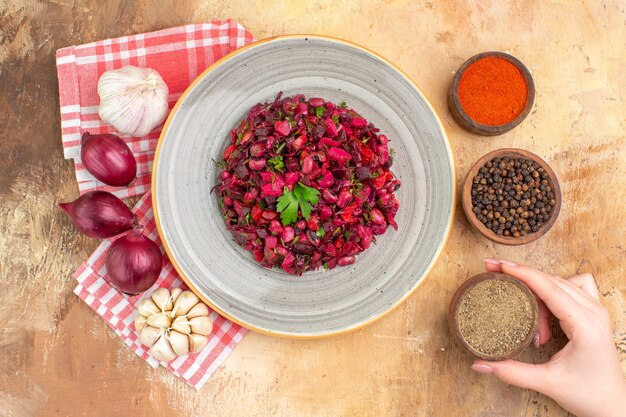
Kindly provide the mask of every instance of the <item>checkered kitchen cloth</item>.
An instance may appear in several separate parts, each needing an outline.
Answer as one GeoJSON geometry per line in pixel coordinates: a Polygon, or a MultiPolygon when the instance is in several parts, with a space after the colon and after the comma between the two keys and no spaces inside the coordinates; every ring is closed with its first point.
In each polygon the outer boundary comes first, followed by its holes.
{"type": "MultiPolygon", "coordinates": [[[[160,244],[153,217],[149,188],[153,154],[160,132],[160,128],[141,138],[122,136],[132,149],[138,164],[138,179],[129,187],[110,187],[96,181],[84,168],[80,160],[80,137],[83,132],[100,133],[117,133],[112,127],[104,125],[99,119],[97,111],[99,101],[96,88],[99,77],[104,71],[129,65],[153,68],[159,72],[168,85],[170,109],[189,84],[210,64],[235,49],[254,41],[253,37],[245,28],[231,20],[202,24],[196,24],[65,48],[57,51],[57,66],[59,82],[63,147],[66,159],[74,159],[80,194],[97,189],[110,191],[122,198],[144,194],[133,210],[144,229],[144,234],[160,244]]],[[[154,367],[160,364],[199,390],[245,335],[247,330],[211,311],[214,326],[207,345],[201,352],[177,358],[168,363],[161,363],[152,357],[141,343],[134,327],[135,305],[158,287],[185,287],[168,258],[164,256],[164,267],[155,285],[142,295],[130,297],[112,288],[104,278],[106,271],[104,264],[106,251],[114,239],[104,241],[74,275],[79,283],[74,292],[98,313],[132,350],[154,367]]]]}
{"type": "Polygon", "coordinates": [[[149,189],[153,155],[162,128],[157,128],[145,137],[139,138],[121,134],[112,127],[104,124],[98,116],[99,97],[97,93],[97,82],[103,72],[128,65],[153,68],[162,76],[169,89],[170,110],[187,87],[200,73],[214,62],[234,50],[255,41],[253,36],[241,25],[231,20],[226,20],[203,24],[193,24],[149,33],[127,36],[59,49],[56,54],[59,85],[62,141],[65,159],[73,159],[80,193],[98,189],[112,192],[122,199],[143,194],[149,189]],[[131,148],[137,161],[137,180],[129,187],[110,187],[98,181],[85,170],[80,158],[80,138],[85,131],[95,134],[102,133],[114,133],[122,137],[131,148]]]}

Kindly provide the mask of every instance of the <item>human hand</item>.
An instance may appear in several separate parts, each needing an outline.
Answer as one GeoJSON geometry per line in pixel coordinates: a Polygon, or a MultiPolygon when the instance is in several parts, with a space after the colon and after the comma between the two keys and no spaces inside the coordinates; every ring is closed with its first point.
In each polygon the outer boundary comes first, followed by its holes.
{"type": "Polygon", "coordinates": [[[550,358],[547,363],[534,365],[510,360],[495,362],[476,360],[472,366],[473,371],[483,374],[493,374],[505,383],[535,390],[552,398],[564,408],[580,417],[599,417],[626,416],[626,381],[622,373],[613,338],[609,313],[600,302],[597,287],[592,274],[582,274],[566,279],[546,274],[529,267],[502,260],[484,259],[487,271],[507,273],[523,281],[539,299],[539,324],[535,342],[537,346],[544,344],[551,338],[549,324],[550,312],[560,321],[560,325],[569,340],[565,347],[550,358]]]}

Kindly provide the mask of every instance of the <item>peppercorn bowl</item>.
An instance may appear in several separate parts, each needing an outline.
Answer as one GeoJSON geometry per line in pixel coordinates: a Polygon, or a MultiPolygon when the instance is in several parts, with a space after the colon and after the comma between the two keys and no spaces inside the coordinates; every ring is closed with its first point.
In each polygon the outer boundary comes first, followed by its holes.
{"type": "Polygon", "coordinates": [[[468,172],[462,189],[462,204],[466,217],[473,228],[492,241],[506,245],[522,245],[536,240],[545,235],[557,220],[561,205],[561,193],[558,180],[553,170],[542,158],[526,150],[511,148],[503,148],[489,153],[480,158],[468,172]]]}
{"type": "Polygon", "coordinates": [[[303,338],[330,336],[357,329],[381,317],[408,298],[423,281],[441,252],[451,228],[455,202],[455,174],[451,149],[441,122],[426,98],[409,78],[384,58],[351,43],[326,37],[293,35],[263,40],[237,50],[211,66],[192,83],[176,104],[164,126],[155,155],[151,191],[156,224],[167,254],[180,276],[202,300],[223,316],[250,329],[270,335],[303,338]],[[396,151],[391,169],[402,185],[396,192],[399,208],[395,218],[399,230],[390,229],[365,251],[359,254],[354,264],[304,272],[301,276],[289,274],[282,269],[261,267],[251,253],[236,243],[221,214],[218,188],[219,163],[229,142],[231,129],[239,124],[253,105],[273,100],[281,90],[286,98],[300,94],[336,103],[345,102],[389,138],[389,147],[396,151]]]}

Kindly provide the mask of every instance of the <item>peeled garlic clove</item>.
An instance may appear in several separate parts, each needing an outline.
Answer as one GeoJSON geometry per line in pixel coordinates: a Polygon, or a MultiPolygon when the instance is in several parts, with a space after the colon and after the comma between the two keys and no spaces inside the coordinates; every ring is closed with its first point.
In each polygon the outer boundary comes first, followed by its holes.
{"type": "Polygon", "coordinates": [[[173,304],[174,303],[175,303],[177,299],[183,291],[182,289],[177,287],[170,290],[171,295],[170,296],[173,304]]]}
{"type": "Polygon", "coordinates": [[[148,347],[152,347],[162,334],[163,333],[160,329],[150,326],[146,326],[141,332],[141,342],[148,347]]]}
{"type": "Polygon", "coordinates": [[[171,323],[171,318],[167,312],[162,312],[155,314],[153,314],[147,318],[147,324],[153,327],[166,329],[170,327],[171,323]]]}
{"type": "Polygon", "coordinates": [[[211,333],[213,326],[213,324],[210,318],[206,316],[196,317],[189,320],[190,326],[193,333],[200,334],[205,336],[211,333]]]}
{"type": "Polygon", "coordinates": [[[175,319],[174,320],[171,326],[172,328],[178,332],[182,333],[187,334],[191,333],[191,328],[186,317],[184,316],[180,316],[175,319]]]}
{"type": "Polygon", "coordinates": [[[167,86],[158,72],[150,68],[140,68],[132,66],[126,66],[119,69],[106,71],[99,79],[97,89],[100,99],[100,103],[98,111],[100,118],[106,123],[113,125],[119,132],[139,137],[145,136],[164,121],[168,113],[168,97],[169,91],[167,86]]]}
{"type": "Polygon", "coordinates": [[[158,308],[162,311],[171,310],[172,308],[172,304],[170,296],[170,291],[166,288],[159,288],[153,292],[151,296],[152,299],[158,308]]]}
{"type": "Polygon", "coordinates": [[[171,331],[168,336],[170,344],[174,352],[179,356],[186,355],[189,351],[189,339],[186,334],[182,334],[176,331],[171,331]]]}
{"type": "Polygon", "coordinates": [[[203,316],[207,316],[209,315],[209,311],[207,306],[203,303],[199,302],[199,303],[192,307],[190,311],[185,316],[189,319],[196,317],[203,316]]]}
{"type": "Polygon", "coordinates": [[[184,291],[177,298],[172,311],[175,316],[181,316],[187,314],[191,309],[195,305],[199,302],[199,298],[191,291],[184,291]]]}
{"type": "Polygon", "coordinates": [[[139,314],[145,317],[148,317],[154,314],[156,314],[161,313],[159,309],[156,305],[151,298],[147,298],[138,303],[137,310],[139,314]]]}
{"type": "Polygon", "coordinates": [[[189,335],[189,339],[190,351],[193,352],[198,352],[202,350],[207,344],[208,343],[208,339],[206,336],[198,334],[193,333],[189,335]]]}
{"type": "Polygon", "coordinates": [[[137,331],[140,332],[145,328],[147,324],[147,318],[141,315],[137,315],[137,316],[134,321],[134,324],[137,331]]]}
{"type": "Polygon", "coordinates": [[[165,334],[163,334],[154,344],[149,351],[156,360],[168,362],[172,360],[177,356],[165,334]]]}

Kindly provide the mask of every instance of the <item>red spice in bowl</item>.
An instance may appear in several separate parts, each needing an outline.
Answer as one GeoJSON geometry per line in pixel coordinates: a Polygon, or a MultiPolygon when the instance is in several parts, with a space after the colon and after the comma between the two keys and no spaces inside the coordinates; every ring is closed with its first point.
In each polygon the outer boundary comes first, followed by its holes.
{"type": "Polygon", "coordinates": [[[448,102],[451,115],[460,126],[472,133],[489,136],[499,135],[512,129],[523,121],[530,112],[534,101],[535,91],[531,74],[525,66],[513,56],[500,52],[486,52],[474,56],[469,59],[459,68],[452,82],[448,96],[448,102]]]}
{"type": "Polygon", "coordinates": [[[520,70],[508,60],[495,56],[490,56],[478,60],[466,68],[462,75],[458,85],[459,99],[461,105],[467,114],[478,123],[493,126],[509,123],[521,114],[527,102],[528,90],[526,82],[520,70]]]}

